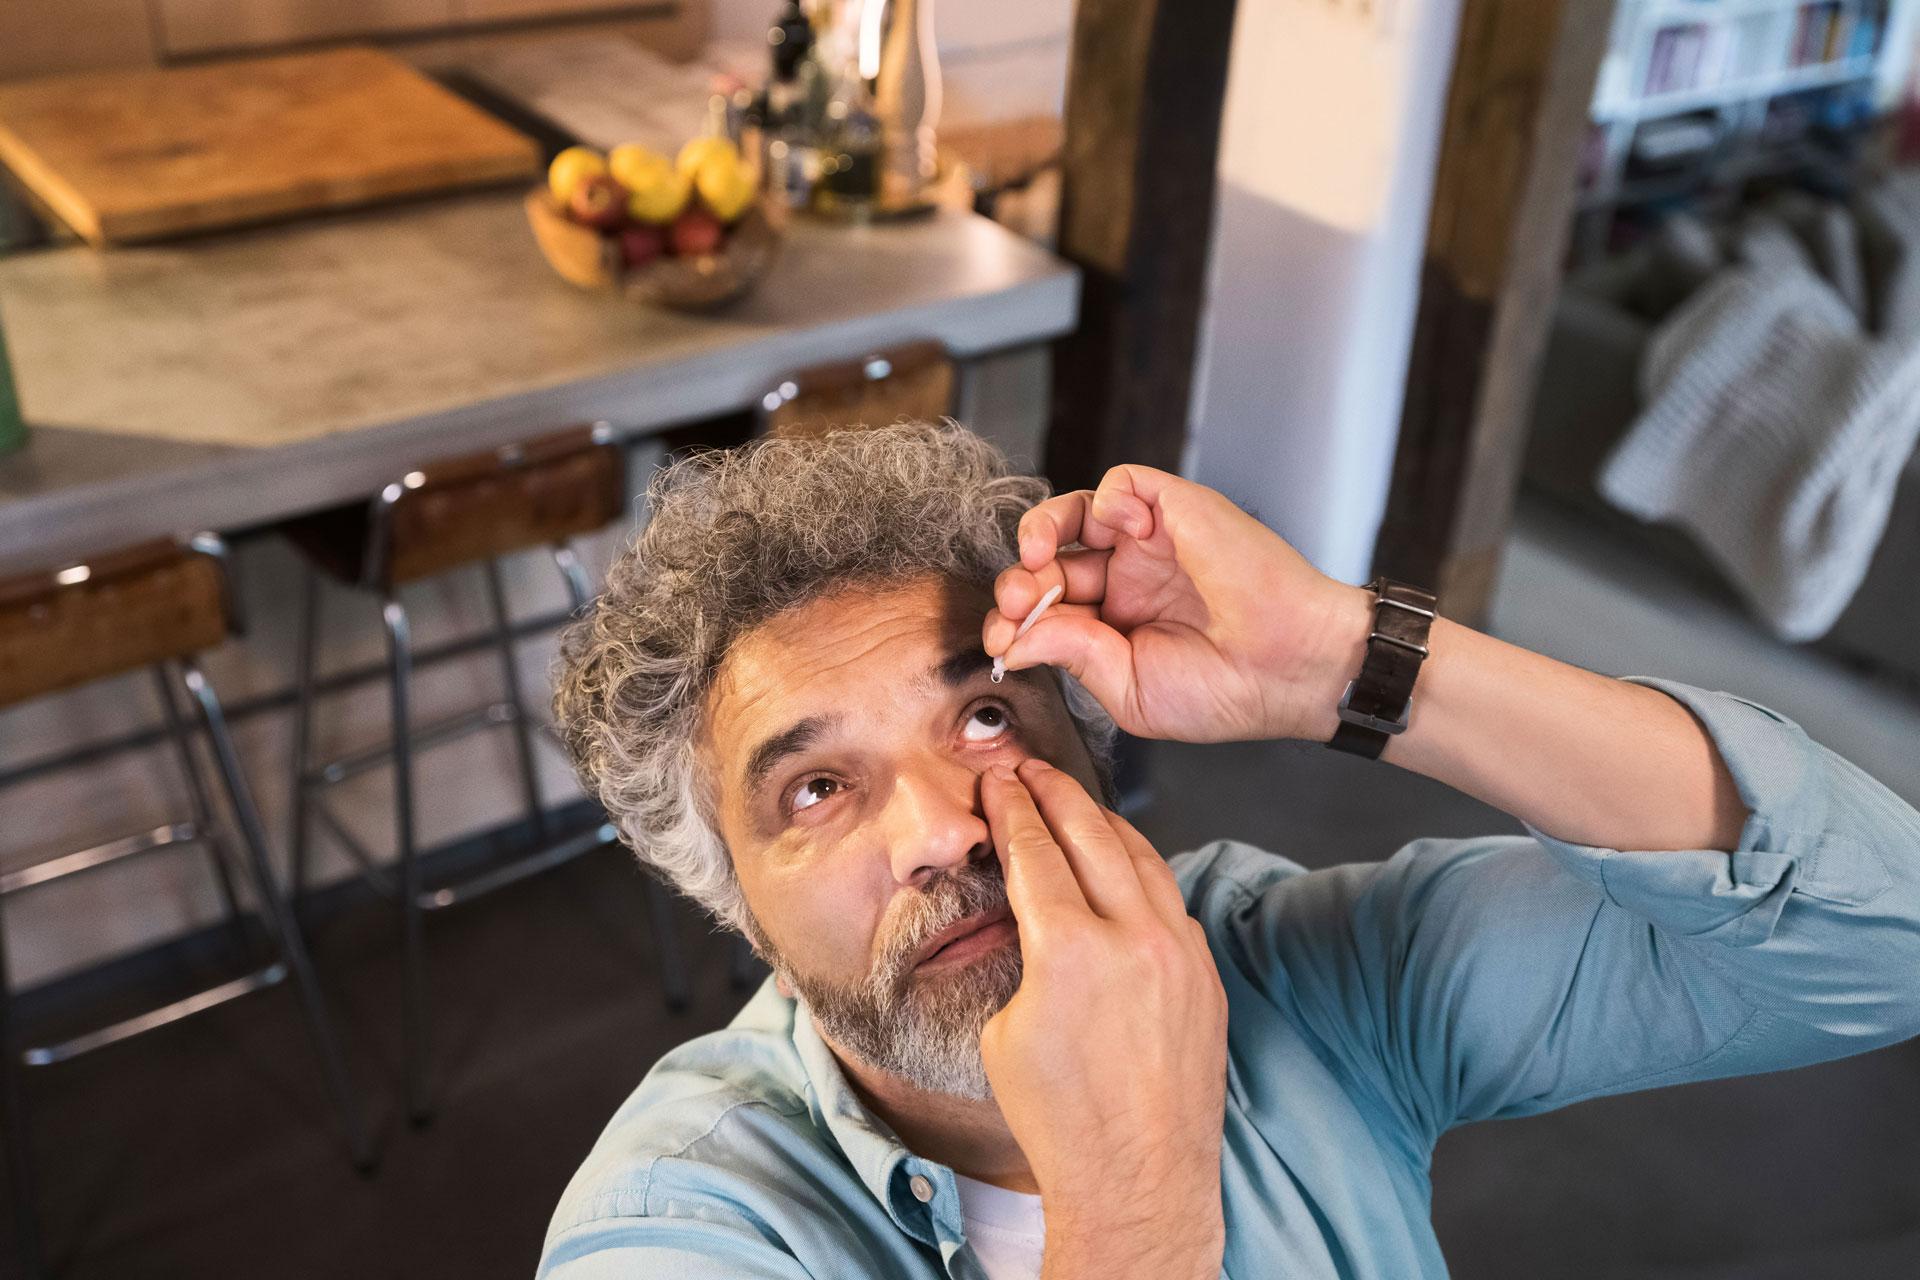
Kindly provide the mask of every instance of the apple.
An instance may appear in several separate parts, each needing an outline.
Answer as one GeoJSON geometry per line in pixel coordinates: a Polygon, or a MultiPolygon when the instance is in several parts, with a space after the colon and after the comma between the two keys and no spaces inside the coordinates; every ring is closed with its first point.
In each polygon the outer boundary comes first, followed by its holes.
{"type": "Polygon", "coordinates": [[[580,183],[592,176],[609,173],[608,161],[592,148],[572,145],[556,155],[549,168],[549,187],[556,200],[563,206],[568,205],[580,183]]]}
{"type": "Polygon", "coordinates": [[[604,231],[615,230],[623,224],[627,215],[627,192],[617,181],[603,173],[586,176],[576,185],[568,205],[569,214],[578,223],[604,231]]]}
{"type": "Polygon", "coordinates": [[[622,262],[627,269],[635,269],[645,265],[662,254],[666,247],[664,231],[658,227],[643,224],[627,226],[620,231],[618,239],[622,262]]]}
{"type": "Polygon", "coordinates": [[[678,217],[668,228],[667,237],[673,252],[680,255],[699,255],[715,252],[723,238],[723,227],[712,214],[702,209],[689,209],[678,217]]]}

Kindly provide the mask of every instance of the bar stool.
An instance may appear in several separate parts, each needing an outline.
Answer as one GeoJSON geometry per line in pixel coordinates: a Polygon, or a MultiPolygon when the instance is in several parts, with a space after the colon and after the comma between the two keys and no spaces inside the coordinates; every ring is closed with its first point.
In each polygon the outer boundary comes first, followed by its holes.
{"type": "MultiPolygon", "coordinates": [[[[587,605],[593,591],[569,540],[602,528],[625,515],[625,460],[607,425],[595,423],[493,450],[439,460],[388,484],[374,499],[290,522],[281,527],[306,560],[297,662],[291,841],[293,895],[297,905],[305,897],[309,827],[315,821],[359,866],[369,885],[399,902],[402,922],[402,1011],[405,1088],[410,1119],[422,1125],[432,1118],[423,917],[619,842],[616,828],[604,821],[583,832],[555,837],[537,785],[532,729],[514,660],[514,638],[497,561],[508,554],[546,547],[562,573],[574,613],[587,605]],[[533,847],[475,876],[429,888],[424,883],[415,831],[414,752],[490,726],[510,729],[533,847]],[[379,598],[387,645],[392,730],[390,740],[315,767],[310,761],[317,616],[322,576],[379,598]],[[430,724],[414,724],[411,709],[415,656],[401,587],[477,564],[484,569],[504,687],[503,698],[430,724]],[[393,768],[398,882],[385,871],[325,803],[324,788],[383,764],[393,768]]],[[[644,878],[669,1010],[684,1010],[690,993],[669,893],[649,874],[644,878]]]]}
{"type": "Polygon", "coordinates": [[[900,345],[850,360],[814,366],[782,378],[762,397],[756,414],[761,432],[788,437],[817,435],[843,425],[886,425],[901,419],[936,420],[952,412],[957,381],[955,363],[941,343],[929,340],[900,345]]]}
{"type": "MultiPolygon", "coordinates": [[[[225,548],[212,534],[182,544],[166,541],[143,544],[56,571],[0,579],[0,710],[107,677],[150,669],[168,738],[185,778],[190,817],[72,853],[39,860],[0,874],[0,900],[67,877],[175,846],[196,845],[205,849],[238,947],[254,969],[240,977],[78,1036],[47,1045],[21,1046],[0,936],[0,1104],[23,1264],[31,1275],[40,1267],[20,1067],[53,1065],[293,977],[329,1093],[341,1119],[356,1167],[371,1168],[371,1148],[308,954],[267,861],[265,836],[216,695],[193,656],[238,630],[225,564],[225,548]],[[216,812],[186,723],[176,701],[176,687],[183,687],[212,749],[215,771],[236,828],[230,831],[216,812]],[[264,957],[249,935],[234,878],[236,862],[273,949],[264,957]]],[[[30,766],[0,776],[0,788],[38,770],[30,766]]]]}

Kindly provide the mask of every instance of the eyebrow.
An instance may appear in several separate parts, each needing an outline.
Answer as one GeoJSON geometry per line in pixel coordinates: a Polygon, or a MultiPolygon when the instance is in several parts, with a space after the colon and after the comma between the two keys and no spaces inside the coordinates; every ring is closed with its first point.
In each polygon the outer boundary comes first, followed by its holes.
{"type": "Polygon", "coordinates": [[[748,756],[743,776],[745,795],[754,796],[781,761],[810,747],[838,721],[839,717],[831,715],[807,716],[788,728],[761,741],[748,756]]]}
{"type": "MultiPolygon", "coordinates": [[[[955,650],[933,667],[926,678],[929,683],[936,682],[950,689],[960,687],[991,671],[993,659],[977,646],[967,646],[955,650]]],[[[1022,685],[1031,686],[1039,677],[1039,667],[1008,671],[1007,680],[1016,680],[1022,685]]]]}

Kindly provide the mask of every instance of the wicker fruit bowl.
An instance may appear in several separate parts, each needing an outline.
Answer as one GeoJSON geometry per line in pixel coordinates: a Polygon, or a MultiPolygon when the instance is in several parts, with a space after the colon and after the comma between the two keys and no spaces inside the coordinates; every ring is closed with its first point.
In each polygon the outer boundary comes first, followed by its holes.
{"type": "Polygon", "coordinates": [[[674,159],[636,143],[622,144],[604,155],[584,145],[567,148],[552,160],[546,185],[529,193],[525,205],[530,225],[547,260],[562,277],[583,288],[616,291],[667,307],[704,311],[742,297],[765,274],[779,253],[785,208],[763,196],[759,167],[745,159],[731,140],[708,136],[689,141],[674,159]]]}
{"type": "Polygon", "coordinates": [[[627,267],[619,238],[572,220],[544,186],[529,192],[525,201],[526,215],[544,256],[559,275],[581,288],[621,292],[636,299],[675,309],[697,311],[713,309],[745,296],[773,264],[782,243],[781,210],[770,202],[760,202],[743,214],[728,230],[724,241],[711,252],[684,254],[663,253],[636,267],[627,267]]]}

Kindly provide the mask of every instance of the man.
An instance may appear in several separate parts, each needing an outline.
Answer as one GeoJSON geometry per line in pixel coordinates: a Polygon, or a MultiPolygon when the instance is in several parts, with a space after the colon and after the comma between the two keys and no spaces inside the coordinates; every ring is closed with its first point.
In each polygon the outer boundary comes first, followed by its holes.
{"type": "Polygon", "coordinates": [[[1446,1269],[1430,1226],[1429,1152],[1447,1127],[1634,1089],[1808,1064],[1888,1044],[1920,1031],[1920,814],[1763,707],[1667,682],[1614,680],[1554,662],[1324,575],[1217,493],[1149,468],[1117,467],[1096,490],[1052,497],[962,428],[904,425],[696,456],[660,478],[649,523],[565,645],[557,707],[578,766],[636,849],[721,920],[743,930],[776,973],[728,1028],[669,1053],[611,1122],[555,1212],[540,1273],[560,1280],[624,1277],[1439,1277],[1446,1269]],[[1531,836],[1414,842],[1386,862],[1308,872],[1283,858],[1226,841],[1164,861],[1128,823],[1100,804],[1111,718],[1130,733],[1183,740],[1338,739],[1502,807],[1531,836]],[[1411,677],[1404,727],[1356,706],[1411,677]],[[1055,585],[1065,597],[1015,641],[1016,627],[1055,585]]]}

